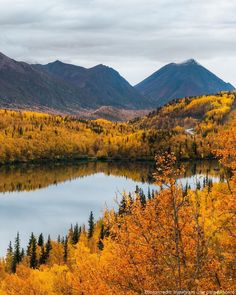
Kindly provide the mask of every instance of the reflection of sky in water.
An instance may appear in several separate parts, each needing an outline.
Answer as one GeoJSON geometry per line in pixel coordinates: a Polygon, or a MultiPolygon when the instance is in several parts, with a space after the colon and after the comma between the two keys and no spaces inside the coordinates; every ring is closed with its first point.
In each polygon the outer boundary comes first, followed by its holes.
{"type": "MultiPolygon", "coordinates": [[[[107,205],[109,208],[116,205],[115,198],[120,196],[122,192],[134,192],[136,185],[143,188],[146,193],[148,188],[155,189],[155,185],[144,184],[140,182],[136,182],[125,177],[109,176],[102,173],[98,173],[93,175],[76,179],[59,184],[50,186],[46,188],[28,192],[17,192],[1,194],[0,203],[0,222],[1,226],[0,233],[1,240],[0,247],[0,256],[4,255],[10,240],[13,241],[18,230],[24,247],[28,241],[30,233],[33,232],[38,236],[42,231],[45,237],[50,233],[52,238],[56,238],[58,234],[65,235],[71,223],[87,224],[88,217],[91,209],[97,219],[101,215],[103,210],[107,205]]],[[[186,183],[194,186],[196,182],[196,176],[185,178],[180,180],[184,187],[186,183]]],[[[216,181],[220,180],[216,177],[208,177],[216,181]]],[[[197,179],[203,182],[203,176],[197,179]]]]}
{"type": "Polygon", "coordinates": [[[23,192],[3,193],[0,199],[0,222],[1,226],[0,233],[1,240],[0,247],[0,255],[4,254],[10,240],[13,240],[18,230],[24,246],[32,231],[37,235],[43,232],[45,236],[50,233],[53,238],[56,238],[58,234],[64,235],[69,227],[71,223],[87,224],[88,217],[91,210],[94,212],[95,217],[101,216],[102,212],[106,205],[111,208],[115,203],[116,195],[119,196],[124,191],[134,191],[137,184],[147,192],[149,186],[154,189],[154,186],[133,181],[124,177],[107,176],[102,173],[98,173],[94,175],[77,179],[72,181],[68,181],[61,184],[50,186],[44,189],[27,192],[23,192]]]}

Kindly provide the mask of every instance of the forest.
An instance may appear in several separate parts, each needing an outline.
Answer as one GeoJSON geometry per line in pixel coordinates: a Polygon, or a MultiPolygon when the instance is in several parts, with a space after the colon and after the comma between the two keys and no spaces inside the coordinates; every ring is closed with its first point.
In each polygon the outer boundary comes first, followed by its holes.
{"type": "Polygon", "coordinates": [[[90,159],[117,159],[154,160],[155,155],[159,152],[174,152],[178,160],[189,159],[201,159],[215,157],[212,151],[216,148],[214,140],[221,127],[234,113],[236,92],[223,92],[216,95],[212,95],[182,99],[173,102],[142,118],[123,123],[115,122],[99,119],[90,121],[68,116],[61,116],[25,111],[0,110],[0,164],[7,164],[26,162],[33,162],[64,161],[90,159]],[[189,134],[188,129],[193,130],[189,134]]]}
{"type": "MultiPolygon", "coordinates": [[[[96,221],[91,211],[87,225],[71,225],[66,236],[58,236],[57,241],[48,236],[31,234],[27,248],[21,249],[20,232],[9,245],[6,255],[0,262],[0,294],[25,295],[37,294],[48,295],[106,294],[119,295],[149,294],[148,292],[163,292],[190,291],[194,292],[213,291],[217,294],[233,294],[236,290],[236,206],[235,202],[236,190],[236,123],[234,110],[236,94],[232,92],[194,98],[187,98],[173,102],[144,117],[124,123],[117,123],[104,120],[87,121],[75,118],[27,112],[21,112],[2,110],[0,118],[1,163],[9,163],[43,161],[47,159],[62,161],[72,159],[100,158],[153,159],[157,163],[153,175],[154,180],[160,190],[144,192],[138,186],[135,191],[124,193],[117,209],[105,209],[101,218],[96,221]],[[186,171],[180,160],[187,159],[203,159],[205,158],[217,158],[228,176],[218,183],[205,181],[203,186],[195,189],[184,187],[175,180],[186,171]]],[[[67,177],[72,177],[73,167],[67,171],[67,177]]],[[[59,173],[57,177],[58,181],[63,180],[65,176],[59,173]]],[[[5,188],[9,189],[12,182],[11,178],[5,188]]],[[[138,170],[132,177],[140,177],[138,170]]],[[[36,182],[28,189],[39,186],[36,182]]],[[[42,173],[41,183],[46,184],[42,173]]],[[[56,177],[50,174],[49,182],[56,177]]],[[[90,173],[88,167],[84,173],[90,173]]]]}
{"type": "Polygon", "coordinates": [[[88,225],[81,227],[77,224],[71,227],[65,237],[60,237],[55,241],[41,235],[37,238],[32,232],[27,249],[21,249],[19,233],[13,244],[9,244],[6,257],[0,262],[0,286],[1,294],[130,294],[143,294],[151,290],[168,290],[173,292],[177,290],[200,291],[205,290],[214,291],[224,295],[226,290],[232,294],[235,290],[236,270],[235,212],[236,176],[236,121],[232,120],[216,139],[219,147],[215,152],[226,169],[230,169],[231,177],[220,183],[205,183],[204,188],[190,189],[185,189],[176,183],[175,176],[183,173],[182,167],[173,169],[177,158],[173,153],[166,153],[156,156],[157,169],[154,174],[155,180],[162,190],[150,193],[146,195],[138,187],[133,194],[124,194],[119,206],[118,210],[105,210],[101,219],[95,222],[92,211],[88,219],[88,225]]]}

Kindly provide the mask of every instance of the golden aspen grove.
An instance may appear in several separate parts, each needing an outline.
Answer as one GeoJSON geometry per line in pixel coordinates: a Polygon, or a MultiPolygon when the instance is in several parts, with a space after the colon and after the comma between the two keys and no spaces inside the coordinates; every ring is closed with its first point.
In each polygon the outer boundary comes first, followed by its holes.
{"type": "MultiPolygon", "coordinates": [[[[101,119],[91,121],[78,119],[74,117],[52,115],[23,111],[0,110],[0,163],[5,164],[24,162],[63,161],[94,159],[156,160],[154,179],[160,189],[155,192],[145,194],[140,190],[125,193],[117,209],[105,209],[102,218],[95,220],[91,211],[87,226],[73,225],[68,231],[67,235],[54,240],[47,237],[31,235],[27,249],[21,250],[19,234],[13,244],[9,245],[6,256],[0,260],[0,295],[80,295],[109,295],[160,294],[186,291],[191,292],[211,291],[217,294],[234,294],[236,290],[236,126],[235,114],[236,92],[221,92],[220,94],[180,99],[160,108],[146,116],[123,123],[112,122],[101,119]],[[183,187],[175,178],[184,173],[180,160],[193,159],[210,159],[218,159],[229,177],[218,183],[206,183],[204,187],[193,189],[183,187]]],[[[139,177],[136,170],[132,177],[139,177]]],[[[58,182],[62,178],[59,173],[58,182]]]]}
{"type": "Polygon", "coordinates": [[[201,159],[214,157],[213,151],[216,147],[214,142],[220,127],[229,117],[233,115],[236,102],[236,92],[226,93],[222,92],[217,95],[213,95],[190,98],[186,98],[173,102],[142,118],[138,118],[125,123],[111,122],[103,119],[99,119],[91,121],[78,119],[74,117],[51,115],[36,112],[3,110],[0,111],[0,163],[34,162],[57,161],[94,158],[101,159],[128,159],[153,160],[156,154],[162,152],[174,152],[178,160],[189,159],[201,159]],[[187,133],[190,128],[193,132],[187,133]]]}

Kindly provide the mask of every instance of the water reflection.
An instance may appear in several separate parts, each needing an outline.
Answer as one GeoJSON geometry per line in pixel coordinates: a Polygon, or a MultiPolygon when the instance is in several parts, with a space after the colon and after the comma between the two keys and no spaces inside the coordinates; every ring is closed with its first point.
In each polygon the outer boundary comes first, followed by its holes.
{"type": "MultiPolygon", "coordinates": [[[[27,243],[30,233],[33,232],[38,235],[42,232],[45,236],[50,233],[52,238],[56,238],[57,234],[64,235],[72,223],[86,224],[91,209],[97,218],[106,206],[111,207],[115,204],[114,199],[121,196],[123,191],[129,192],[133,192],[138,184],[146,193],[148,188],[153,189],[157,188],[153,183],[153,179],[152,174],[155,168],[153,163],[92,162],[88,163],[77,163],[65,165],[29,166],[29,165],[14,167],[1,167],[0,172],[0,222],[1,226],[0,233],[1,240],[0,247],[0,256],[4,254],[10,240],[13,240],[19,230],[23,247],[27,243]]],[[[183,184],[195,185],[200,176],[206,176],[214,181],[219,181],[219,176],[222,172],[217,162],[200,162],[198,163],[185,163],[185,172],[180,179],[183,184]]]]}
{"type": "MultiPolygon", "coordinates": [[[[28,191],[45,188],[51,185],[56,185],[61,183],[79,178],[91,176],[98,173],[103,173],[107,176],[111,175],[125,177],[137,182],[148,183],[154,183],[153,175],[155,168],[155,163],[149,162],[87,162],[83,163],[79,162],[79,163],[40,165],[31,165],[9,166],[0,167],[0,192],[28,191]]],[[[224,175],[224,171],[219,165],[217,161],[202,161],[198,162],[186,162],[181,164],[186,168],[182,178],[190,177],[194,175],[208,175],[211,177],[219,177],[224,175]]]]}

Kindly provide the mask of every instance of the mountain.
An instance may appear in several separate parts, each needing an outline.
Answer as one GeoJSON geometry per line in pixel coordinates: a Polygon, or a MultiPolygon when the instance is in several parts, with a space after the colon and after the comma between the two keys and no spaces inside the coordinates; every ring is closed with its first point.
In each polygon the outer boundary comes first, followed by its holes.
{"type": "Polygon", "coordinates": [[[123,78],[121,77],[119,73],[111,68],[101,65],[88,69],[72,65],[65,64],[58,61],[45,65],[31,65],[24,62],[18,62],[0,53],[0,107],[9,108],[27,108],[40,110],[53,111],[62,113],[79,114],[80,111],[95,109],[105,105],[115,107],[129,109],[142,109],[146,104],[144,97],[123,78]]]}
{"type": "Polygon", "coordinates": [[[163,105],[174,99],[192,96],[197,96],[207,94],[212,94],[216,93],[220,91],[230,91],[234,89],[233,85],[226,83],[211,72],[205,68],[196,61],[193,58],[182,63],[171,63],[163,67],[141,82],[134,87],[141,92],[144,96],[152,100],[154,105],[158,107],[163,105]]]}
{"type": "Polygon", "coordinates": [[[0,107],[23,108],[56,109],[61,111],[65,110],[69,111],[71,109],[86,105],[82,95],[76,88],[71,88],[70,84],[63,81],[60,81],[51,76],[36,69],[32,66],[24,62],[18,62],[0,53],[0,107]]]}
{"type": "Polygon", "coordinates": [[[101,64],[91,68],[86,68],[70,64],[67,64],[60,61],[56,61],[45,65],[34,65],[35,68],[65,82],[70,83],[72,87],[76,87],[86,98],[87,105],[91,108],[99,108],[102,106],[109,106],[118,108],[137,109],[141,109],[147,106],[147,102],[143,96],[133,87],[115,70],[107,66],[101,64]]]}
{"type": "Polygon", "coordinates": [[[127,120],[147,112],[146,111],[165,104],[174,99],[181,97],[192,96],[212,93],[216,93],[222,90],[231,90],[235,88],[231,85],[226,83],[210,72],[194,60],[189,60],[180,64],[172,63],[164,67],[134,87],[133,87],[115,70],[107,66],[101,64],[90,68],[86,68],[57,61],[45,65],[37,64],[32,65],[24,62],[16,61],[0,53],[0,108],[12,108],[27,109],[65,114],[73,114],[88,118],[96,118],[100,117],[109,118],[113,120],[127,120]]]}

